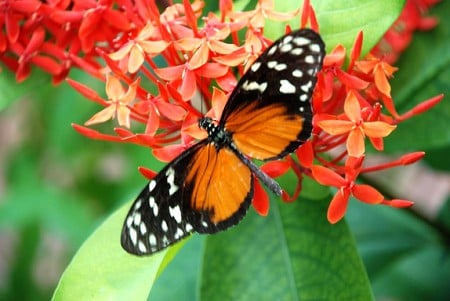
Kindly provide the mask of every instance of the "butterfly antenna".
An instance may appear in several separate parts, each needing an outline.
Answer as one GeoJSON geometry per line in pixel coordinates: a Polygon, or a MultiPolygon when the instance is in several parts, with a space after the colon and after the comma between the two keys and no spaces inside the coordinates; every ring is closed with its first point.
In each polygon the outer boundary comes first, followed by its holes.
{"type": "Polygon", "coordinates": [[[278,196],[282,196],[282,189],[280,185],[272,178],[269,176],[263,171],[250,159],[241,153],[237,148],[234,143],[231,143],[230,147],[231,149],[236,155],[257,177],[268,188],[275,194],[278,196]]]}

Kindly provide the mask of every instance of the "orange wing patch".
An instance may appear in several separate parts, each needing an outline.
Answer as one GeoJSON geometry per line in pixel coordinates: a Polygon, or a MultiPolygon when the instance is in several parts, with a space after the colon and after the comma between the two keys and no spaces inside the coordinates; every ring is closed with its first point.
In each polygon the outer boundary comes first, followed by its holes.
{"type": "Polygon", "coordinates": [[[245,200],[251,188],[252,175],[250,170],[230,149],[226,148],[216,149],[212,142],[200,149],[192,160],[186,178],[186,184],[191,188],[190,202],[191,206],[194,210],[210,212],[210,218],[213,223],[218,223],[227,219],[237,212],[242,204],[245,200]]]}
{"type": "Polygon", "coordinates": [[[256,159],[263,160],[275,157],[281,153],[291,142],[296,140],[303,127],[303,118],[300,116],[286,113],[286,108],[281,104],[275,104],[256,109],[258,102],[254,102],[234,112],[230,115],[225,125],[225,129],[233,133],[233,140],[239,150],[246,155],[256,159]]]}

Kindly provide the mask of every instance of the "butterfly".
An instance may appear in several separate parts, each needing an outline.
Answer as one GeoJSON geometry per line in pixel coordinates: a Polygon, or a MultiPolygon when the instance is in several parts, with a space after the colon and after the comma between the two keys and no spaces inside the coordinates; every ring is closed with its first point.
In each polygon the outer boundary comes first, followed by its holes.
{"type": "Polygon", "coordinates": [[[211,234],[224,230],[240,222],[245,215],[253,197],[255,176],[264,184],[279,197],[283,192],[279,184],[262,171],[250,158],[264,161],[280,159],[292,152],[309,138],[312,130],[312,112],[310,100],[317,80],[316,75],[322,67],[326,47],[320,36],[311,29],[301,29],[287,34],[278,39],[259,56],[239,81],[229,97],[219,121],[217,122],[208,117],[201,118],[198,123],[199,127],[207,132],[208,136],[183,152],[160,171],[142,191],[132,205],[125,219],[121,235],[121,245],[127,252],[138,255],[149,255],[164,249],[194,232],[211,234]]]}

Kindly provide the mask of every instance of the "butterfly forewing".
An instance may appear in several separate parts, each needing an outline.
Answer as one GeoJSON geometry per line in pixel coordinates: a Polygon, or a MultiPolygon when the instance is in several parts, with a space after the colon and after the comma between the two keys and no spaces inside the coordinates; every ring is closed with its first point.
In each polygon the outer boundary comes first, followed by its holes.
{"type": "Polygon", "coordinates": [[[309,29],[301,29],[284,36],[276,41],[262,53],[240,80],[225,106],[220,122],[227,130],[233,133],[233,140],[240,151],[253,158],[264,160],[268,160],[280,158],[293,151],[309,138],[312,128],[312,114],[310,101],[316,82],[317,72],[321,69],[324,56],[324,43],[318,34],[309,29]]]}

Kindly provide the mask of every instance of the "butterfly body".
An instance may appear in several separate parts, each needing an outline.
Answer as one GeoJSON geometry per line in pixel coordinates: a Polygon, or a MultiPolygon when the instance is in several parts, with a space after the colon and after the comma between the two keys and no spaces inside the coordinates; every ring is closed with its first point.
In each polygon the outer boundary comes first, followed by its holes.
{"type": "Polygon", "coordinates": [[[316,74],[321,68],[324,55],[324,45],[319,35],[311,30],[303,29],[285,35],[263,52],[239,81],[229,98],[221,117],[217,124],[209,117],[199,119],[199,127],[207,132],[208,137],[189,148],[165,166],[140,194],[132,206],[125,220],[121,238],[122,247],[128,252],[139,255],[147,255],[157,252],[187,236],[194,231],[200,233],[213,233],[224,230],[236,224],[244,217],[253,197],[255,176],[277,195],[281,195],[282,190],[279,184],[257,167],[249,157],[263,161],[279,159],[292,152],[309,137],[312,129],[312,114],[310,101],[316,80],[316,74]]]}

